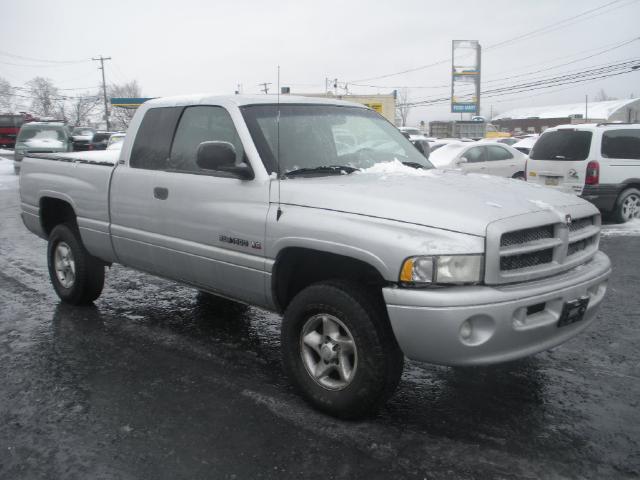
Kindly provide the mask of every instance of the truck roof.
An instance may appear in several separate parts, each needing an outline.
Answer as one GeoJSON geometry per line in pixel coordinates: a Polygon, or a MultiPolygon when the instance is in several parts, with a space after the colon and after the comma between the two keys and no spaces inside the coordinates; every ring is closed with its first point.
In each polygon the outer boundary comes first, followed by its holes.
{"type": "Polygon", "coordinates": [[[279,100],[277,95],[224,95],[197,94],[191,95],[165,97],[157,98],[144,103],[148,108],[159,107],[197,105],[205,105],[210,104],[224,106],[234,106],[239,107],[249,105],[254,105],[275,104],[279,102],[281,104],[314,104],[329,105],[348,106],[368,108],[362,104],[330,98],[297,96],[287,94],[279,96],[279,100]]]}

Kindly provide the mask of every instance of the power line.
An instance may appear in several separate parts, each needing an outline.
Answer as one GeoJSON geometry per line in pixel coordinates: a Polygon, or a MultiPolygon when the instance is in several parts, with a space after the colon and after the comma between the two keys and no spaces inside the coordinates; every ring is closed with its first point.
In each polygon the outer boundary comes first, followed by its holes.
{"type": "Polygon", "coordinates": [[[62,64],[73,64],[84,63],[90,61],[89,59],[75,60],[52,60],[40,59],[12,54],[6,51],[0,50],[0,55],[6,56],[12,58],[23,60],[32,61],[43,63],[62,64]]]}
{"type": "MultiPolygon", "coordinates": [[[[540,89],[550,88],[556,86],[579,83],[597,79],[606,78],[636,71],[640,68],[640,59],[612,64],[602,67],[585,70],[568,75],[555,76],[533,82],[524,83],[482,91],[481,93],[485,98],[489,98],[502,95],[507,95],[540,89]]],[[[449,102],[452,98],[449,96],[445,97],[424,99],[419,101],[407,103],[408,106],[431,105],[449,102]]]]}
{"type": "MultiPolygon", "coordinates": [[[[531,31],[527,33],[493,44],[483,48],[484,51],[496,49],[507,45],[513,43],[539,35],[542,33],[548,33],[547,29],[552,30],[556,30],[562,26],[566,26],[567,23],[573,24],[575,20],[580,18],[580,21],[596,17],[614,10],[637,2],[639,0],[633,0],[628,3],[614,7],[604,12],[601,12],[596,15],[592,15],[587,18],[583,17],[624,1],[625,0],[614,0],[602,5],[573,16],[564,19],[554,23],[531,31]]],[[[450,57],[429,64],[383,75],[355,80],[348,83],[355,83],[381,79],[413,72],[452,62],[450,57]]]]}

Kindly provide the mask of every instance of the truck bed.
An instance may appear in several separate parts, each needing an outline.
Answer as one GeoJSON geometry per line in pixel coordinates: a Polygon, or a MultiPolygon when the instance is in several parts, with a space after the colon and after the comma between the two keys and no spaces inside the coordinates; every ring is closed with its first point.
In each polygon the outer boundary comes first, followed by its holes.
{"type": "Polygon", "coordinates": [[[116,150],[93,152],[42,154],[31,154],[23,158],[20,179],[20,192],[24,223],[29,230],[43,238],[47,236],[40,221],[40,212],[43,199],[57,199],[67,201],[75,212],[80,233],[84,243],[92,254],[107,261],[112,261],[114,257],[109,235],[109,204],[108,199],[110,179],[120,153],[116,150]]]}

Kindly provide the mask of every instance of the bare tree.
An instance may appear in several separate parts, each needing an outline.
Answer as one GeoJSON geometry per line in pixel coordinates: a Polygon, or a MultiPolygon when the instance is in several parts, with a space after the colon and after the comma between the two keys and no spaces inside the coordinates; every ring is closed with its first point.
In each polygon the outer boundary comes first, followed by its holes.
{"type": "Polygon", "coordinates": [[[9,113],[13,111],[15,105],[14,98],[10,83],[6,80],[0,76],[0,113],[9,113]]]}
{"type": "MultiPolygon", "coordinates": [[[[112,84],[108,89],[108,95],[112,98],[139,98],[142,96],[142,92],[141,88],[136,80],[120,85],[112,84]]],[[[126,130],[128,127],[135,113],[135,109],[124,108],[120,107],[113,107],[110,116],[113,130],[126,130]]]]}
{"type": "Polygon", "coordinates": [[[396,113],[397,117],[401,120],[401,126],[406,126],[407,118],[410,111],[412,107],[408,104],[409,98],[409,93],[407,88],[403,88],[398,91],[396,102],[396,113]]]}
{"type": "Polygon", "coordinates": [[[61,113],[61,98],[58,90],[50,79],[42,77],[35,77],[26,84],[32,98],[31,109],[35,114],[46,117],[53,116],[61,113]]]}
{"type": "Polygon", "coordinates": [[[617,100],[617,98],[613,97],[609,97],[606,92],[602,87],[596,95],[594,101],[602,101],[617,100]]]}
{"type": "Polygon", "coordinates": [[[85,93],[69,99],[64,106],[64,118],[75,125],[85,125],[88,123],[90,115],[95,111],[97,106],[101,103],[101,96],[98,94],[92,94],[89,92],[85,92],[85,93]]]}

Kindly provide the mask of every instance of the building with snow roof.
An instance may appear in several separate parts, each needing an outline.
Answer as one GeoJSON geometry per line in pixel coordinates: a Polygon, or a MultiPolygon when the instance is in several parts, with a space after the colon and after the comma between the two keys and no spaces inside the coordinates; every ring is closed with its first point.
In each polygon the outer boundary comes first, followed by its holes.
{"type": "Polygon", "coordinates": [[[635,123],[640,122],[640,99],[626,99],[595,102],[588,102],[536,107],[526,107],[510,110],[492,117],[492,123],[498,126],[503,131],[536,133],[540,133],[547,128],[563,124],[610,122],[635,123]]]}

